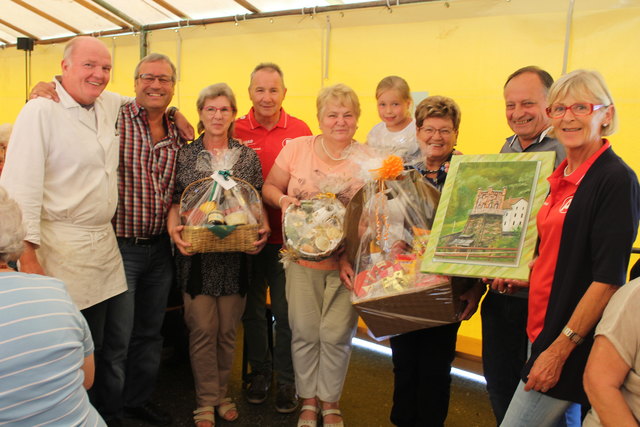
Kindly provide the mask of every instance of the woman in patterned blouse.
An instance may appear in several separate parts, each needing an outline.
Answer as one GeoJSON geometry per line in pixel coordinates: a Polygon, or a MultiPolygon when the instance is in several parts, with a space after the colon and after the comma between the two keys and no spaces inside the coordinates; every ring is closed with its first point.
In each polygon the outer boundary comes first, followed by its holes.
{"type": "MultiPolygon", "coordinates": [[[[237,326],[244,310],[246,286],[249,282],[249,257],[242,252],[190,254],[185,250],[190,244],[182,240],[179,210],[181,194],[190,183],[210,175],[210,173],[196,169],[196,161],[199,153],[204,150],[214,153],[237,148],[242,152],[231,170],[233,176],[243,179],[260,191],[263,181],[260,162],[255,152],[232,138],[233,128],[237,107],[234,94],[226,84],[220,83],[208,87],[202,90],[197,101],[199,116],[198,130],[202,134],[194,142],[181,148],[177,160],[176,185],[167,223],[169,233],[179,251],[176,255],[177,278],[182,290],[185,309],[185,321],[189,329],[190,355],[195,384],[198,409],[194,413],[197,427],[214,426],[214,406],[219,416],[228,421],[238,419],[238,412],[234,403],[226,395],[235,346],[237,326]]],[[[268,224],[265,223],[258,240],[253,244],[257,247],[251,254],[259,252],[264,246],[269,233],[268,224]]]]}

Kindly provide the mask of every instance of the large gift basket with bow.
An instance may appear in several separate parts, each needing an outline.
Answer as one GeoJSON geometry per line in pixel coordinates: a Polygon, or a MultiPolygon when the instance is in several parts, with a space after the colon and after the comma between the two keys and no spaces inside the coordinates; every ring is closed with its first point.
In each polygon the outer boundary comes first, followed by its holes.
{"type": "Polygon", "coordinates": [[[258,238],[258,231],[262,222],[262,203],[258,191],[246,181],[232,175],[231,170],[242,152],[237,148],[214,153],[204,150],[198,154],[196,169],[211,174],[188,185],[182,193],[180,205],[180,218],[183,225],[182,239],[192,244],[186,249],[192,253],[250,251],[256,248],[253,244],[258,238]]]}
{"type": "Polygon", "coordinates": [[[422,273],[420,269],[421,259],[427,244],[440,195],[437,189],[427,183],[416,170],[403,170],[402,160],[396,156],[390,156],[382,160],[382,166],[370,170],[373,175],[353,198],[347,208],[346,219],[346,251],[355,273],[352,294],[352,303],[374,337],[380,339],[415,330],[456,322],[461,308],[459,297],[468,288],[466,283],[445,276],[422,273]]]}

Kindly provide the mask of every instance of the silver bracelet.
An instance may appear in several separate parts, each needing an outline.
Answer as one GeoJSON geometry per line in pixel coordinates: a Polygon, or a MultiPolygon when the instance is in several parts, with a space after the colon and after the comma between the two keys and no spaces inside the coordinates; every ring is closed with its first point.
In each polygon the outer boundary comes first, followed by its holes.
{"type": "Polygon", "coordinates": [[[284,198],[289,196],[285,194],[284,194],[279,198],[278,203],[278,204],[280,208],[282,207],[281,203],[283,199],[284,198]]]}

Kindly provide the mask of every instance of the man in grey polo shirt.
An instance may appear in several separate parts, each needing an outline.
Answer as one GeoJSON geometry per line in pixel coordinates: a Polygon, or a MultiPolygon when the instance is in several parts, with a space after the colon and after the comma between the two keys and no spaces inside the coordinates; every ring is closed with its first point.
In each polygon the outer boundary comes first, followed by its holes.
{"type": "MultiPolygon", "coordinates": [[[[501,423],[514,392],[520,380],[520,375],[527,358],[528,339],[526,332],[528,296],[527,290],[521,290],[511,295],[489,290],[483,302],[481,310],[482,322],[482,353],[484,374],[487,382],[487,388],[497,424],[501,423]]],[[[546,114],[548,90],[554,79],[545,71],[535,66],[529,66],[517,70],[508,77],[504,87],[504,93],[507,121],[514,134],[507,139],[500,152],[509,153],[552,151],[556,153],[555,168],[559,165],[565,157],[564,147],[554,138],[547,136],[550,129],[550,120],[546,114]]]]}

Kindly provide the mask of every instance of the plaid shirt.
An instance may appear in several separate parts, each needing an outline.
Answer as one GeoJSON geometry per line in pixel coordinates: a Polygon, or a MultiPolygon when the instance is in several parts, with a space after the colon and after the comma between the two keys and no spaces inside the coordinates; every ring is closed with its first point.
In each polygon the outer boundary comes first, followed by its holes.
{"type": "Polygon", "coordinates": [[[134,101],[121,108],[117,125],[120,141],[118,176],[118,207],[112,221],[117,237],[150,237],[166,232],[166,216],[172,200],[175,180],[175,167],[178,150],[183,144],[179,136],[176,126],[164,117],[167,130],[167,137],[154,144],[152,140],[146,111],[134,101]]]}

